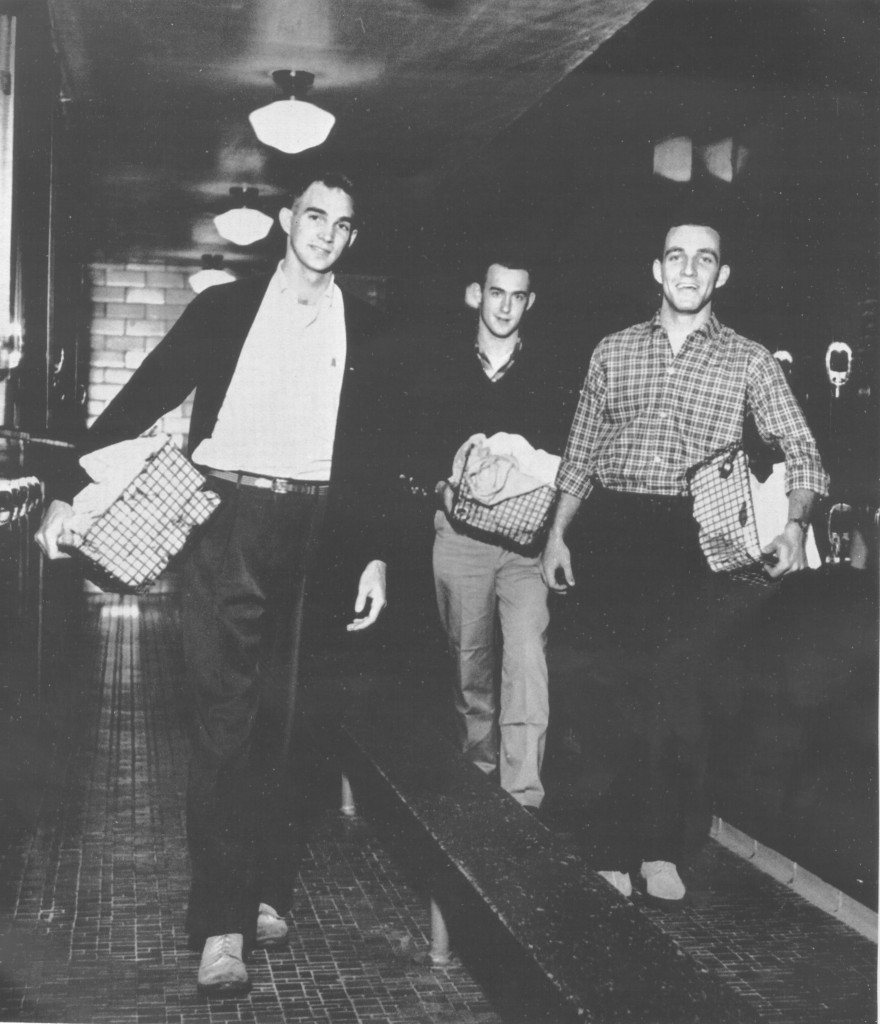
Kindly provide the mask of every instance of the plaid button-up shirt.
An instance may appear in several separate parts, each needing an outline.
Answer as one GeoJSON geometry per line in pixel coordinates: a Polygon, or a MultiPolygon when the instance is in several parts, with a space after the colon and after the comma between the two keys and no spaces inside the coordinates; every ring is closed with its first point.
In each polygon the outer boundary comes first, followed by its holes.
{"type": "Polygon", "coordinates": [[[751,411],[762,439],[779,445],[785,454],[787,491],[797,488],[827,494],[828,481],[813,436],[776,360],[765,347],[739,336],[712,315],[705,326],[689,335],[675,357],[658,313],[654,319],[604,338],[593,353],[556,482],[560,490],[585,500],[598,480],[605,488],[632,493],[686,495],[685,470],[722,446],[741,439],[745,411],[751,411]]]}

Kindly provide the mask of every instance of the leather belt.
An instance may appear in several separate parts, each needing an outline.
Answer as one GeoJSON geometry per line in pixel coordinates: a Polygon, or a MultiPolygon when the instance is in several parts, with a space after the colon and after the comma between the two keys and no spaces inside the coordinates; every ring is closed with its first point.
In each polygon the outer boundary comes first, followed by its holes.
{"type": "Polygon", "coordinates": [[[260,488],[283,494],[294,493],[312,496],[318,496],[326,493],[329,488],[328,482],[311,482],[278,477],[239,472],[207,469],[207,476],[234,483],[239,486],[248,486],[260,488]]]}
{"type": "Polygon", "coordinates": [[[671,495],[655,494],[643,492],[624,491],[609,489],[599,484],[595,487],[597,498],[600,494],[605,502],[606,506],[617,505],[632,508],[667,510],[674,510],[691,506],[694,498],[689,494],[671,495]]]}

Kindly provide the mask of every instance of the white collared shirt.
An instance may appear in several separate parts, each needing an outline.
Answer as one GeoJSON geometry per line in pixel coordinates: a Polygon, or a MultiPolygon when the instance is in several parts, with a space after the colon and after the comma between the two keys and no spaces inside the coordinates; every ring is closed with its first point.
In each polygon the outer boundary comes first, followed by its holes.
{"type": "Polygon", "coordinates": [[[316,481],[328,481],[346,353],[346,335],[342,294],[333,280],[315,305],[301,305],[279,266],[269,285],[243,347],[211,437],[203,440],[192,455],[197,464],[217,469],[316,481]]]}

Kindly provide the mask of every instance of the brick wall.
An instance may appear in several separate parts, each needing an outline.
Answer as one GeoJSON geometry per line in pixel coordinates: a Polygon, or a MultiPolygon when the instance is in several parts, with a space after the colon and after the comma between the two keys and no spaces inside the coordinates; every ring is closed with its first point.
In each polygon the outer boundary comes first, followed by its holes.
{"type": "MultiPolygon", "coordinates": [[[[153,264],[112,264],[96,263],[91,266],[91,351],[87,421],[91,424],[180,315],[194,295],[186,281],[191,272],[185,268],[153,264]]],[[[177,410],[161,419],[159,426],[184,446],[191,405],[191,397],[177,410]]]]}

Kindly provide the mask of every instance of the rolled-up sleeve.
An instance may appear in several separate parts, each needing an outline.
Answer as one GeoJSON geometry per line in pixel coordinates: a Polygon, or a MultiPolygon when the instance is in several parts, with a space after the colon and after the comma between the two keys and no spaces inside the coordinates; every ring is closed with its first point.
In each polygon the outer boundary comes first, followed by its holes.
{"type": "Polygon", "coordinates": [[[593,354],[587,376],[582,389],[556,480],[556,484],[559,490],[585,500],[592,492],[596,466],[597,444],[601,431],[607,388],[607,380],[601,356],[601,345],[593,354]]]}
{"type": "Polygon", "coordinates": [[[753,362],[749,372],[748,401],[761,436],[767,443],[778,443],[785,455],[785,486],[787,494],[796,489],[808,490],[820,495],[828,495],[829,477],[823,466],[815,439],[778,363],[770,353],[765,351],[753,362]]]}

